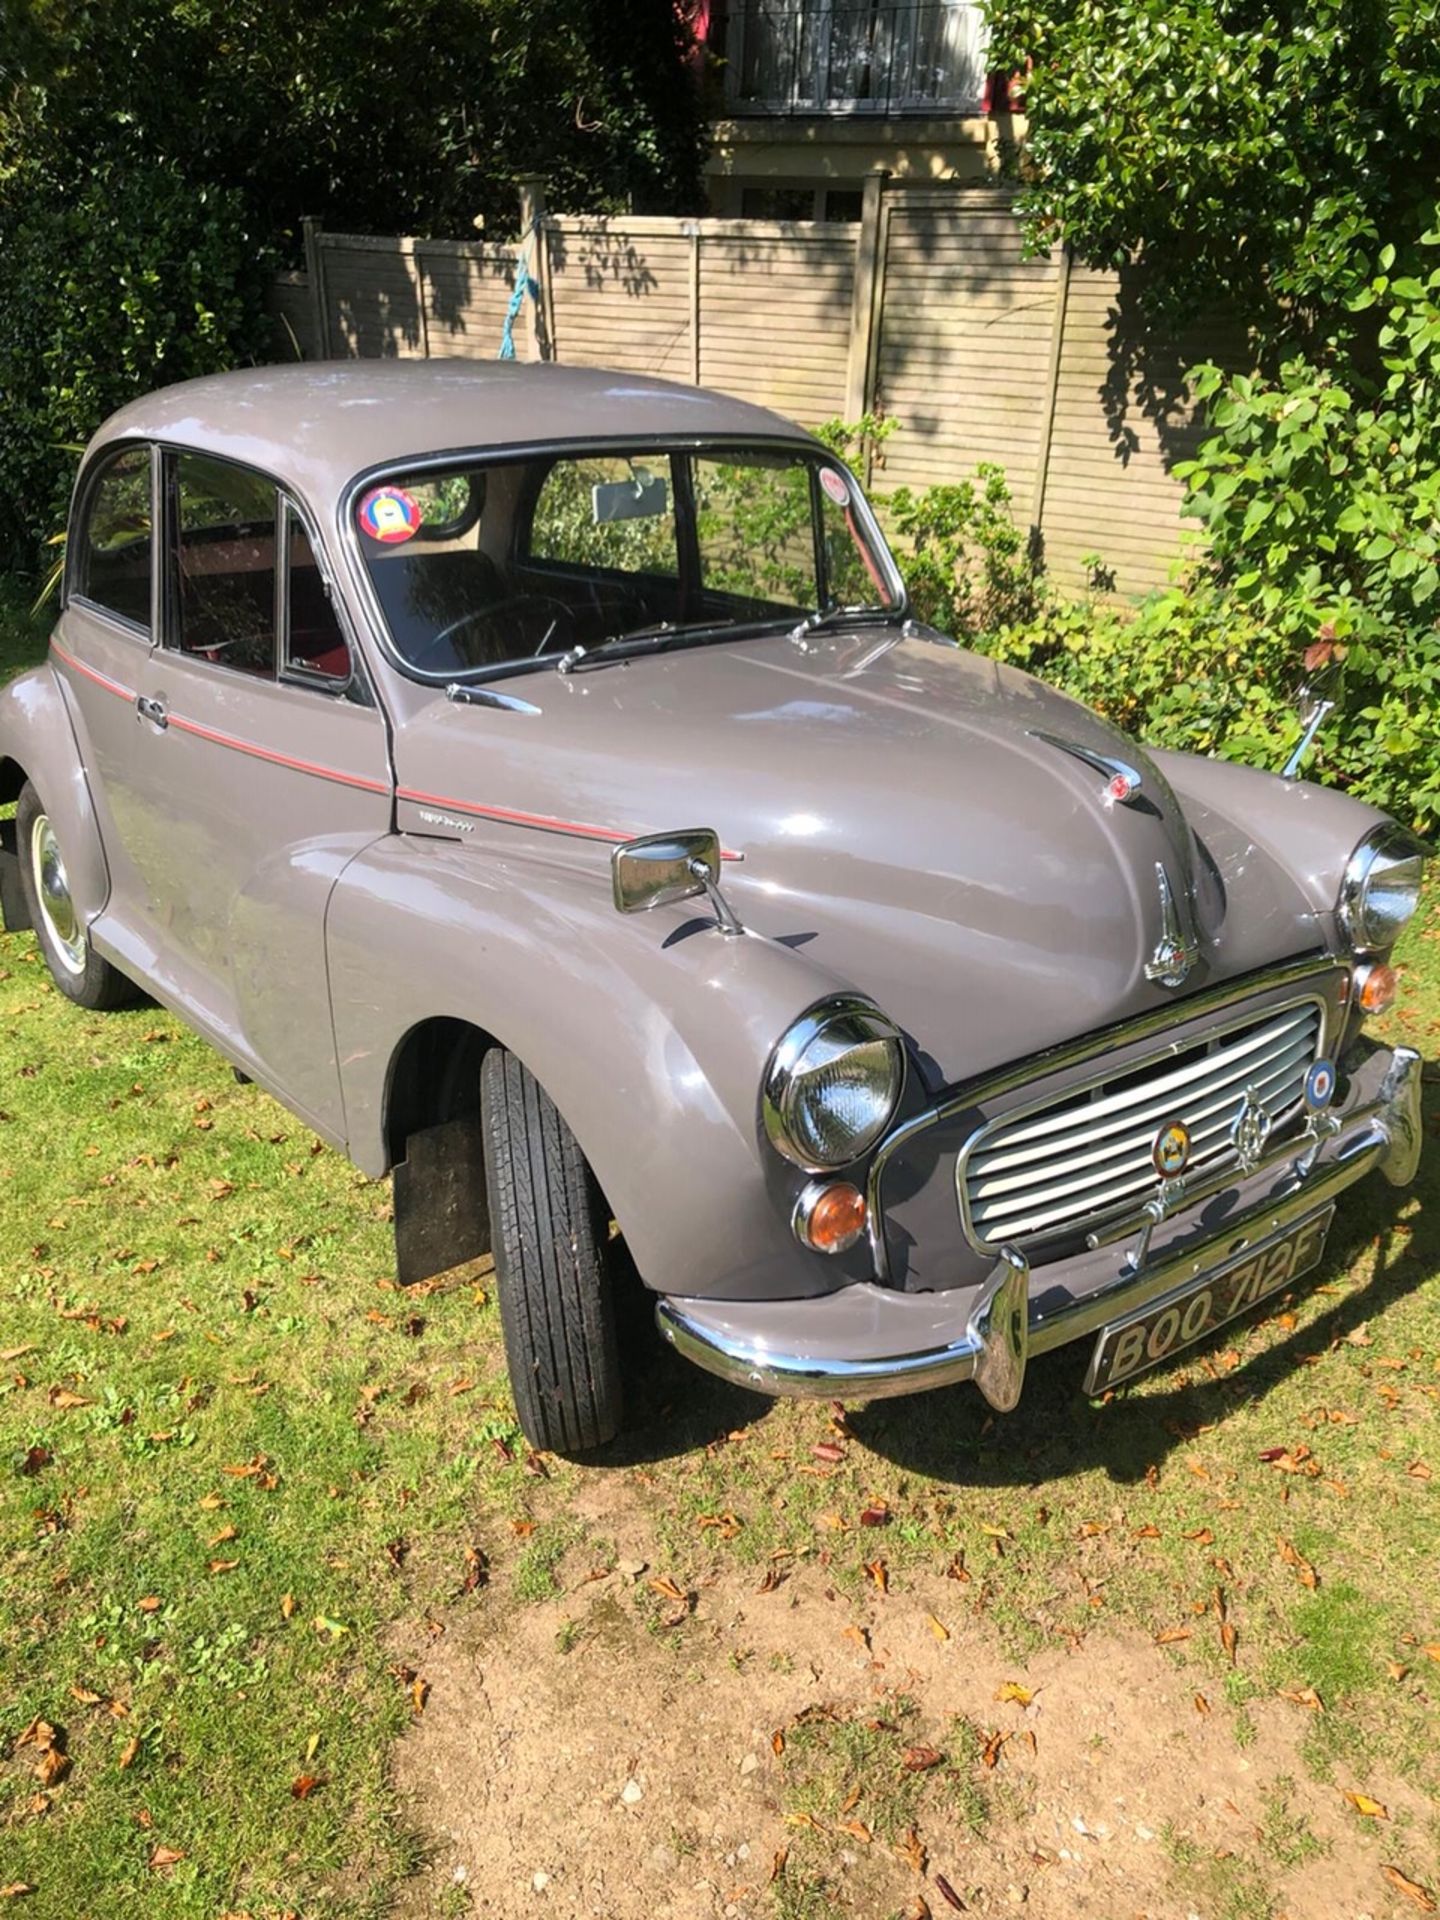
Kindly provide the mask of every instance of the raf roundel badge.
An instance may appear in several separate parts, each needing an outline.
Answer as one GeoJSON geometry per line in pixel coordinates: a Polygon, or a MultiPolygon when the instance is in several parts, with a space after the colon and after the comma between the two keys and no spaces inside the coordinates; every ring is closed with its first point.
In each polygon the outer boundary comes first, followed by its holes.
{"type": "Polygon", "coordinates": [[[1304,1099],[1306,1107],[1312,1112],[1322,1111],[1331,1104],[1335,1093],[1336,1076],[1334,1064],[1329,1059],[1321,1057],[1309,1067],[1304,1084],[1304,1099]]]}
{"type": "Polygon", "coordinates": [[[420,506],[411,494],[396,486],[381,486],[367,493],[358,504],[357,516],[361,529],[371,538],[382,543],[394,544],[410,540],[420,528],[422,516],[420,506]]]}
{"type": "Polygon", "coordinates": [[[1165,1124],[1156,1134],[1152,1143],[1151,1155],[1154,1168],[1163,1179],[1174,1179],[1182,1173],[1189,1163],[1191,1151],[1191,1137],[1189,1129],[1183,1122],[1176,1120],[1165,1124]]]}

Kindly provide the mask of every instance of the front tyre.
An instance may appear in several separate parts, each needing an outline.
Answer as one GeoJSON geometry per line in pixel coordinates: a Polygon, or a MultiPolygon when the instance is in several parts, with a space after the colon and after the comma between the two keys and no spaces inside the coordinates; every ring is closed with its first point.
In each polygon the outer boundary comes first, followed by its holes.
{"type": "Polygon", "coordinates": [[[94,951],[71,894],[67,869],[53,825],[34,786],[26,782],[18,799],[16,818],[16,840],[22,888],[31,923],[51,975],[58,989],[75,1003],[92,1010],[105,1010],[131,1004],[140,997],[134,985],[118,970],[94,951]]]}
{"type": "Polygon", "coordinates": [[[565,1454],[580,1454],[603,1446],[619,1431],[623,1411],[607,1206],[577,1141],[546,1092],[513,1054],[496,1047],[483,1058],[481,1073],[481,1118],[494,1257],[508,1369],[520,1424],[532,1445],[565,1454]]]}

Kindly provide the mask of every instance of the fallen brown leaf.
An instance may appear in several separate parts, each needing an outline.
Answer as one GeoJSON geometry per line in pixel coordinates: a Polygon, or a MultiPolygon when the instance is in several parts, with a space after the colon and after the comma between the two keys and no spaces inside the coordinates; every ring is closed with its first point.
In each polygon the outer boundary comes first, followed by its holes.
{"type": "Polygon", "coordinates": [[[768,1881],[772,1884],[783,1874],[788,1857],[789,1847],[780,1847],[775,1853],[773,1857],[768,1881]]]}
{"type": "Polygon", "coordinates": [[[927,1614],[926,1619],[932,1634],[938,1642],[944,1643],[950,1639],[950,1632],[940,1620],[932,1614],[927,1614]]]}
{"type": "Polygon", "coordinates": [[[917,1829],[912,1825],[907,1830],[901,1841],[895,1844],[892,1850],[918,1874],[923,1874],[927,1864],[927,1857],[925,1848],[919,1837],[917,1829]]]}
{"type": "Polygon", "coordinates": [[[934,1882],[937,1888],[951,1908],[959,1912],[967,1911],[965,1904],[944,1876],[937,1873],[934,1877],[934,1882]]]}
{"type": "Polygon", "coordinates": [[[1202,1715],[1209,1715],[1212,1711],[1210,1703],[1204,1694],[1200,1692],[1196,1692],[1193,1698],[1193,1702],[1196,1712],[1202,1715]]]}
{"type": "Polygon", "coordinates": [[[785,1750],[785,1737],[783,1731],[777,1730],[772,1733],[772,1750],[777,1758],[781,1757],[785,1750]]]}
{"type": "Polygon", "coordinates": [[[994,1695],[997,1702],[1012,1702],[1024,1708],[1029,1706],[1034,1698],[1034,1691],[1018,1683],[1011,1681],[1002,1684],[994,1695]]]}
{"type": "Polygon", "coordinates": [[[1302,1584],[1312,1590],[1318,1587],[1319,1579],[1313,1565],[1300,1554],[1293,1544],[1282,1536],[1277,1536],[1277,1550],[1282,1561],[1294,1570],[1302,1584]]]}
{"type": "Polygon", "coordinates": [[[1160,1631],[1155,1636],[1155,1644],[1160,1645],[1165,1645],[1187,1640],[1191,1637],[1191,1629],[1187,1627],[1171,1627],[1160,1631]]]}
{"type": "Polygon", "coordinates": [[[989,1770],[993,1770],[997,1764],[1003,1747],[1011,1737],[1008,1732],[997,1729],[989,1735],[984,1744],[981,1757],[983,1766],[989,1770]]]}
{"type": "Polygon", "coordinates": [[[89,1406],[95,1403],[91,1400],[70,1390],[52,1386],[47,1396],[50,1404],[58,1410],[72,1410],[89,1406]]]}
{"type": "Polygon", "coordinates": [[[915,1745],[906,1748],[902,1756],[901,1764],[908,1771],[916,1772],[928,1770],[942,1763],[943,1755],[937,1749],[926,1745],[915,1745]]]}
{"type": "Polygon", "coordinates": [[[1388,1808],[1365,1793],[1347,1789],[1344,1796],[1360,1815],[1378,1820],[1389,1820],[1388,1808]]]}
{"type": "Polygon", "coordinates": [[[47,1789],[55,1786],[65,1779],[71,1768],[70,1758],[57,1747],[51,1746],[43,1750],[34,1771],[42,1786],[47,1789]]]}
{"type": "Polygon", "coordinates": [[[1435,1899],[1427,1887],[1411,1879],[1400,1870],[1392,1865],[1383,1865],[1381,1870],[1387,1881],[1394,1890],[1412,1901],[1423,1913],[1435,1913],[1437,1904],[1435,1899]]]}
{"type": "Polygon", "coordinates": [[[183,1850],[178,1850],[165,1845],[157,1844],[149,1857],[147,1864],[151,1872],[168,1868],[181,1861],[186,1857],[183,1850]]]}
{"type": "Polygon", "coordinates": [[[0,1899],[15,1899],[29,1895],[37,1891],[33,1884],[17,1881],[6,1884],[0,1888],[0,1899]]]}
{"type": "Polygon", "coordinates": [[[650,1579],[647,1584],[656,1594],[676,1602],[682,1602],[687,1598],[684,1590],[672,1579],[667,1576],[650,1579]]]}
{"type": "Polygon", "coordinates": [[[324,1777],[311,1774],[301,1774],[292,1782],[290,1790],[292,1797],[301,1800],[308,1799],[324,1782],[324,1777]]]}
{"type": "Polygon", "coordinates": [[[1316,1712],[1324,1712],[1323,1700],[1313,1686],[1297,1689],[1282,1689],[1279,1697],[1316,1712]]]}
{"type": "Polygon", "coordinates": [[[878,1558],[865,1564],[864,1571],[881,1593],[888,1592],[888,1569],[884,1558],[878,1558]]]}
{"type": "Polygon", "coordinates": [[[131,1766],[138,1755],[140,1747],[140,1741],[138,1737],[132,1737],[123,1747],[118,1757],[117,1764],[120,1770],[126,1770],[131,1766]]]}
{"type": "Polygon", "coordinates": [[[864,1845],[870,1845],[874,1839],[870,1828],[863,1821],[857,1820],[841,1822],[836,1830],[847,1834],[864,1845]]]}

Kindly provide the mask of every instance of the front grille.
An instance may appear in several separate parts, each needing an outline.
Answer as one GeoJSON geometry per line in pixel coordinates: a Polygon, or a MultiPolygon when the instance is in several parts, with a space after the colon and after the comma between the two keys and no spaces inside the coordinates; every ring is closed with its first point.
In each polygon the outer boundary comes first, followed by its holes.
{"type": "Polygon", "coordinates": [[[1191,1169],[1200,1174],[1218,1172],[1237,1157],[1229,1134],[1247,1090],[1264,1106],[1275,1129],[1300,1108],[1306,1070],[1319,1053],[1322,1011],[1312,1000],[1106,1078],[983,1128],[962,1158],[960,1186],[968,1236],[983,1249],[1082,1232],[1138,1209],[1158,1184],[1151,1156],[1156,1132],[1169,1121],[1183,1120],[1192,1136],[1191,1169]]]}

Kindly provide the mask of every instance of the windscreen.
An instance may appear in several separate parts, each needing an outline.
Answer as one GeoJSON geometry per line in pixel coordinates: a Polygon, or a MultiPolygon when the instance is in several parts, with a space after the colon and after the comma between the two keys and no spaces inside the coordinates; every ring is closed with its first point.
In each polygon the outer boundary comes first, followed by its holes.
{"type": "Polygon", "coordinates": [[[647,635],[702,640],[728,637],[843,609],[882,615],[895,604],[894,572],[850,476],[816,449],[755,447],[674,450],[661,447],[619,452],[561,451],[508,460],[471,460],[388,479],[361,492],[353,507],[358,543],[396,653],[407,669],[448,681],[550,660],[647,635]]]}

